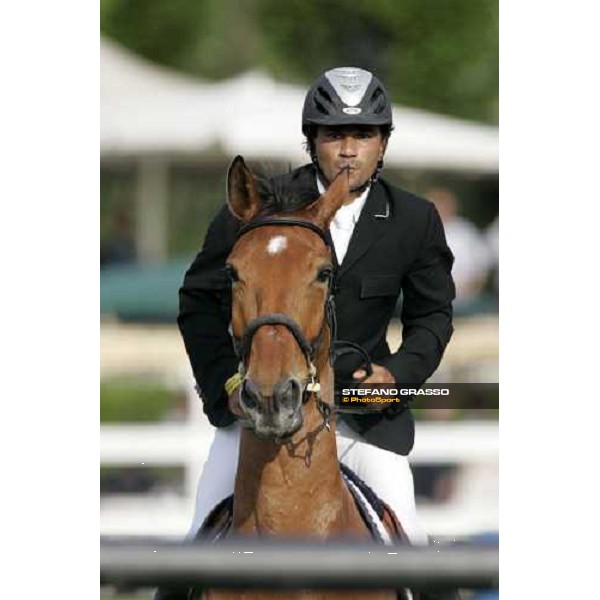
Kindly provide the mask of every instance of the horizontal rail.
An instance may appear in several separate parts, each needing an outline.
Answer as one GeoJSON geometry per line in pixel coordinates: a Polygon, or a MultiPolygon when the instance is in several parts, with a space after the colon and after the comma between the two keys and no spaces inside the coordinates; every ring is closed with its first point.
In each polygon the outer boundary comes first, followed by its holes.
{"type": "Polygon", "coordinates": [[[101,464],[121,465],[167,465],[185,463],[190,461],[201,462],[205,460],[212,437],[212,431],[206,427],[201,427],[194,423],[187,422],[174,424],[148,424],[102,425],[100,429],[100,458],[101,464]]]}
{"type": "Polygon", "coordinates": [[[122,543],[115,541],[101,542],[101,580],[103,584],[147,586],[194,584],[219,588],[309,589],[314,588],[334,589],[433,588],[494,588],[498,586],[498,547],[474,546],[383,547],[371,544],[342,545],[338,543],[323,545],[307,544],[253,543],[228,541],[216,544],[146,543],[122,543]]]}
{"type": "MultiPolygon", "coordinates": [[[[204,461],[212,439],[212,429],[193,423],[184,424],[104,425],[100,427],[100,459],[102,464],[137,464],[153,465],[204,461]]],[[[412,464],[463,463],[485,463],[498,460],[499,448],[499,429],[497,421],[443,422],[444,423],[419,422],[415,446],[409,458],[412,464]]]]}

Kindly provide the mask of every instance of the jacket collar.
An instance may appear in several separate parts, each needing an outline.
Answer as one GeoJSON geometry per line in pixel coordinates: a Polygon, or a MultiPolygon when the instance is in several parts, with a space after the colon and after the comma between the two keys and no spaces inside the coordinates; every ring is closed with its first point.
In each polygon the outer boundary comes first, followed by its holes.
{"type": "Polygon", "coordinates": [[[361,214],[353,233],[344,259],[337,272],[337,276],[341,277],[373,244],[389,230],[389,222],[391,218],[389,203],[384,189],[380,182],[376,182],[372,186],[361,214]]]}

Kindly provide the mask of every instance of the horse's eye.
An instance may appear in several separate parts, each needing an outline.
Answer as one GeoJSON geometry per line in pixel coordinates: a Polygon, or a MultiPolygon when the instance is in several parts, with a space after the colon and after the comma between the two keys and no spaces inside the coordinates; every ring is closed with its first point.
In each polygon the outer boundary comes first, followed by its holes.
{"type": "Polygon", "coordinates": [[[225,271],[227,275],[231,282],[231,283],[235,283],[239,281],[239,277],[236,270],[235,269],[231,264],[226,264],[225,269],[225,271]]]}
{"type": "Polygon", "coordinates": [[[317,281],[324,283],[328,282],[331,278],[333,273],[332,269],[329,267],[324,267],[319,270],[317,277],[317,281]]]}

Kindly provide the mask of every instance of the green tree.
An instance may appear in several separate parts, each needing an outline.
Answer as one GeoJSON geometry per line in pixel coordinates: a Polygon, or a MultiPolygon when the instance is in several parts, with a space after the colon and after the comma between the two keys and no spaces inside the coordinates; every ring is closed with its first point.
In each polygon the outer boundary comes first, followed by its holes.
{"type": "Polygon", "coordinates": [[[253,67],[262,67],[280,79],[308,85],[320,71],[338,65],[361,66],[376,72],[386,84],[395,102],[467,118],[497,123],[498,77],[498,0],[372,0],[360,3],[348,3],[342,0],[159,0],[101,0],[101,24],[103,32],[150,59],[202,77],[218,79],[231,76],[253,67]]]}

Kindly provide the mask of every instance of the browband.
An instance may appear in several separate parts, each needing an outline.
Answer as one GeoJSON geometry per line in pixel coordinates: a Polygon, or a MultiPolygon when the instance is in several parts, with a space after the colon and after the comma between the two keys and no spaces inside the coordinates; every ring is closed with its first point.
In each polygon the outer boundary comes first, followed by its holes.
{"type": "Polygon", "coordinates": [[[318,234],[328,248],[333,249],[333,244],[330,234],[317,225],[307,220],[281,217],[274,217],[270,216],[255,219],[241,227],[236,235],[238,239],[243,235],[252,230],[264,226],[297,226],[309,229],[318,234]]]}

